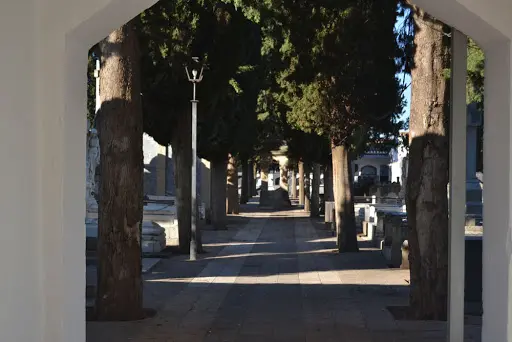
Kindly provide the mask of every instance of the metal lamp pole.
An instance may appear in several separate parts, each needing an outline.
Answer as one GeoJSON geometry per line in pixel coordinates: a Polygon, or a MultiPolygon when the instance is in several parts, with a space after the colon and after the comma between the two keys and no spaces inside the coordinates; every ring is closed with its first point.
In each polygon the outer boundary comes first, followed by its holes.
{"type": "MultiPolygon", "coordinates": [[[[192,207],[191,216],[191,230],[190,253],[190,260],[194,262],[197,258],[198,239],[199,235],[197,227],[197,206],[196,199],[197,175],[196,171],[197,167],[196,159],[197,141],[197,105],[198,101],[196,99],[196,85],[202,81],[203,77],[203,68],[202,66],[198,76],[198,71],[194,68],[192,71],[192,78],[187,67],[185,67],[188,79],[193,85],[193,96],[191,101],[192,107],[192,135],[192,152],[191,183],[191,203],[192,207]]],[[[192,61],[199,63],[199,59],[195,56],[192,61]]]]}

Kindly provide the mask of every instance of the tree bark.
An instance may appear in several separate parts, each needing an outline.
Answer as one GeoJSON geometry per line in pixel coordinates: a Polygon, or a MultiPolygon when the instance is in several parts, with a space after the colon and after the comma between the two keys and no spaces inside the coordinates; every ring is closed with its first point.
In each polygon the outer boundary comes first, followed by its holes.
{"type": "Polygon", "coordinates": [[[449,141],[448,137],[449,109],[449,81],[444,75],[450,64],[449,39],[442,33],[448,30],[442,23],[430,17],[418,8],[414,8],[414,17],[417,28],[414,41],[416,50],[414,62],[415,66],[412,70],[412,94],[410,121],[410,146],[406,198],[409,229],[409,258],[411,277],[410,306],[415,316],[420,319],[446,320],[447,316],[448,274],[448,210],[447,187],[449,176],[449,141]]]}
{"type": "Polygon", "coordinates": [[[324,171],[324,195],[325,201],[334,201],[333,186],[332,163],[332,162],[325,166],[324,171]]]}
{"type": "Polygon", "coordinates": [[[179,236],[179,248],[181,253],[189,253],[190,249],[192,207],[191,200],[191,170],[192,166],[191,133],[191,116],[187,113],[176,122],[173,128],[172,141],[173,161],[174,161],[176,197],[179,236]]]}
{"type": "Polygon", "coordinates": [[[228,158],[227,173],[226,181],[227,191],[227,214],[231,214],[238,215],[239,213],[239,206],[238,183],[238,178],[237,161],[235,157],[230,154],[228,158]]]}
{"type": "Polygon", "coordinates": [[[281,165],[280,163],[280,188],[288,193],[289,189],[288,169],[288,165],[286,163],[282,163],[281,165]]]}
{"type": "Polygon", "coordinates": [[[333,178],[335,207],[336,214],[335,218],[336,224],[337,244],[339,252],[358,252],[358,247],[352,191],[352,187],[353,179],[351,179],[350,161],[348,147],[344,146],[338,146],[332,145],[333,178]]]}
{"type": "Polygon", "coordinates": [[[250,196],[249,197],[250,181],[250,170],[248,161],[244,160],[246,161],[242,161],[242,173],[241,190],[240,203],[243,204],[247,204],[250,196]]]}
{"type": "Polygon", "coordinates": [[[270,161],[268,156],[265,156],[261,158],[260,165],[261,170],[260,171],[261,184],[260,191],[260,206],[265,206],[269,204],[268,181],[268,177],[270,165],[271,161],[270,161]]]}
{"type": "Polygon", "coordinates": [[[304,205],[305,203],[305,192],[304,185],[305,187],[304,181],[305,183],[304,168],[304,164],[301,160],[298,164],[299,174],[299,205],[304,205]]]}
{"type": "Polygon", "coordinates": [[[131,22],[112,33],[100,43],[102,58],[102,67],[100,73],[102,103],[98,118],[99,137],[100,143],[101,193],[99,208],[98,263],[98,288],[96,301],[97,319],[107,321],[120,321],[141,319],[144,315],[142,305],[141,256],[141,228],[143,212],[143,156],[142,145],[143,125],[140,90],[139,54],[136,35],[131,22]]]}
{"type": "Polygon", "coordinates": [[[308,167],[304,167],[305,176],[304,185],[304,211],[307,212],[311,212],[311,187],[310,172],[310,168],[308,167]]]}
{"type": "Polygon", "coordinates": [[[251,195],[252,197],[257,196],[257,167],[256,163],[252,162],[252,166],[251,164],[252,169],[251,186],[251,195]]]}
{"type": "Polygon", "coordinates": [[[211,190],[212,224],[215,230],[222,230],[226,229],[226,202],[227,194],[226,189],[227,167],[227,161],[225,160],[211,161],[211,190]]]}
{"type": "Polygon", "coordinates": [[[321,174],[320,165],[314,162],[313,167],[313,178],[312,182],[311,201],[311,205],[310,216],[313,217],[318,217],[320,213],[320,196],[319,192],[320,186],[320,178],[321,174]]]}
{"type": "Polygon", "coordinates": [[[291,185],[290,198],[295,199],[297,198],[297,185],[296,172],[294,168],[291,173],[291,185]]]}

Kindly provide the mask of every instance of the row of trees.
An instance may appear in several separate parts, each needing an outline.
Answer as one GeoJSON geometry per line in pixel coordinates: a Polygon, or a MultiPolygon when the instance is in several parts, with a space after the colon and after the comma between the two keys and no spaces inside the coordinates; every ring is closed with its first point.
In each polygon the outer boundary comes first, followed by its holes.
{"type": "MultiPolygon", "coordinates": [[[[322,164],[327,179],[332,175],[339,252],[358,251],[352,191],[351,160],[375,140],[396,139],[403,124],[398,118],[402,114],[404,85],[396,75],[401,72],[411,72],[413,97],[411,116],[410,167],[407,198],[409,212],[411,260],[411,304],[420,318],[444,318],[446,314],[447,262],[447,204],[446,187],[448,179],[447,128],[449,41],[446,27],[419,10],[397,0],[320,0],[313,3],[305,0],[253,1],[214,1],[162,0],[109,36],[94,49],[102,61],[101,81],[102,105],[96,119],[100,136],[102,173],[99,226],[99,281],[97,307],[99,319],[136,319],[142,316],[142,290],[140,270],[140,227],[142,220],[142,132],[146,132],[162,145],[172,145],[174,155],[181,249],[187,253],[190,244],[191,190],[190,167],[192,160],[189,106],[190,87],[184,74],[184,65],[190,63],[192,56],[201,56],[208,65],[205,78],[198,90],[200,102],[198,124],[198,155],[212,161],[212,217],[215,228],[223,228],[226,209],[226,177],[228,157],[231,166],[240,163],[247,178],[260,156],[286,143],[292,165],[305,165],[317,171],[322,164]],[[398,16],[407,16],[402,31],[394,28],[398,16]]],[[[476,61],[471,80],[475,91],[467,96],[478,97],[481,90],[482,64],[476,61]]],[[[249,197],[247,188],[243,193],[243,202],[249,197]]]]}
{"type": "Polygon", "coordinates": [[[290,157],[300,162],[329,164],[332,159],[339,248],[341,252],[357,250],[351,189],[350,164],[351,154],[380,132],[391,135],[397,126],[393,116],[401,112],[400,85],[395,76],[400,67],[396,60],[402,53],[393,28],[398,13],[396,0],[378,1],[366,0],[322,1],[314,6],[306,1],[285,0],[271,3],[236,3],[207,0],[199,2],[163,0],[103,40],[97,49],[102,59],[101,80],[102,105],[96,119],[100,136],[102,176],[99,227],[99,281],[97,307],[100,319],[137,319],[142,313],[140,270],[139,228],[142,220],[142,131],[149,133],[159,144],[173,146],[176,176],[180,248],[185,252],[189,250],[191,209],[190,190],[191,141],[189,107],[189,87],[182,68],[194,56],[203,56],[208,66],[207,74],[197,94],[201,102],[198,124],[198,155],[212,161],[213,224],[222,228],[225,211],[227,157],[238,158],[245,164],[256,155],[270,151],[285,142],[292,147],[290,157]]]}

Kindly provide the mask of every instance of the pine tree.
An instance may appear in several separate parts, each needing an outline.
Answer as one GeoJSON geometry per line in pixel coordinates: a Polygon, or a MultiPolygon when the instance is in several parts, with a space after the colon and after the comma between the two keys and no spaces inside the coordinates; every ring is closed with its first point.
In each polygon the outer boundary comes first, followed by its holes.
{"type": "Polygon", "coordinates": [[[284,59],[289,61],[289,67],[277,80],[284,91],[278,100],[288,107],[287,118],[289,123],[300,130],[329,138],[332,154],[336,223],[339,250],[343,252],[358,251],[352,192],[351,160],[353,156],[352,152],[364,146],[369,137],[381,134],[396,134],[399,126],[395,118],[402,110],[402,87],[395,75],[401,68],[399,57],[403,54],[398,44],[394,26],[398,12],[397,1],[388,0],[384,1],[361,0],[333,1],[326,0],[321,2],[290,1],[289,14],[287,24],[289,28],[283,45],[284,59]]]}

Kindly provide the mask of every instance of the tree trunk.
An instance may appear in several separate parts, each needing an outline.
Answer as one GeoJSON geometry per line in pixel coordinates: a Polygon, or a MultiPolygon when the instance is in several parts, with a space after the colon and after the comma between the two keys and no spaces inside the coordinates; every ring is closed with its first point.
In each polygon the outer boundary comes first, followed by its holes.
{"type": "Polygon", "coordinates": [[[352,184],[349,155],[348,147],[344,146],[333,146],[332,151],[333,177],[335,208],[336,214],[335,218],[336,224],[337,244],[339,252],[358,252],[358,247],[352,191],[352,184]]]}
{"type": "Polygon", "coordinates": [[[240,203],[243,204],[247,204],[249,199],[250,179],[250,170],[248,161],[244,160],[246,161],[242,161],[242,173],[241,190],[240,203]]]}
{"type": "Polygon", "coordinates": [[[280,184],[280,188],[288,193],[289,189],[288,165],[286,163],[282,163],[281,165],[280,163],[280,181],[279,186],[280,184]]]}
{"type": "Polygon", "coordinates": [[[447,316],[448,256],[448,210],[447,187],[449,176],[449,142],[448,138],[449,108],[449,81],[444,74],[449,67],[450,59],[448,38],[442,33],[448,30],[442,23],[430,17],[415,7],[415,20],[417,28],[414,41],[416,46],[415,67],[412,71],[412,94],[410,124],[410,146],[406,198],[409,229],[409,257],[411,277],[410,306],[418,319],[428,319],[445,320],[447,316]]]}
{"type": "Polygon", "coordinates": [[[230,154],[228,159],[227,172],[226,182],[227,190],[227,214],[232,214],[239,215],[239,207],[238,184],[238,178],[237,161],[235,157],[230,154]]]}
{"type": "Polygon", "coordinates": [[[190,249],[192,207],[191,200],[191,171],[192,165],[191,134],[191,116],[187,113],[178,120],[173,128],[172,141],[172,147],[175,175],[176,199],[179,235],[179,248],[181,253],[189,253],[190,249]]]}
{"type": "Polygon", "coordinates": [[[297,185],[296,172],[294,168],[291,173],[291,185],[290,198],[295,199],[297,198],[297,185]]]}
{"type": "Polygon", "coordinates": [[[260,165],[261,170],[260,171],[261,184],[260,191],[260,206],[265,206],[269,204],[268,181],[268,177],[270,165],[270,161],[268,156],[265,156],[261,158],[260,165]]]}
{"type": "Polygon", "coordinates": [[[221,230],[226,229],[226,200],[227,196],[226,189],[227,167],[227,160],[211,161],[211,190],[212,224],[215,230],[221,230]]]}
{"type": "Polygon", "coordinates": [[[311,205],[310,216],[313,217],[318,217],[320,213],[319,214],[320,208],[320,196],[319,192],[320,186],[320,178],[321,174],[320,165],[314,162],[313,167],[313,178],[312,182],[311,201],[311,205]]]}
{"type": "Polygon", "coordinates": [[[252,169],[251,186],[250,188],[252,197],[257,196],[257,167],[256,163],[252,162],[251,165],[252,169]]]}
{"type": "Polygon", "coordinates": [[[304,168],[304,164],[301,160],[298,164],[299,174],[299,205],[304,205],[305,203],[305,192],[304,185],[305,187],[304,181],[305,183],[304,168]]]}
{"type": "Polygon", "coordinates": [[[98,288],[96,302],[98,320],[111,321],[137,320],[143,318],[141,267],[141,228],[143,212],[143,155],[142,146],[143,124],[140,91],[139,55],[136,35],[131,22],[112,33],[100,43],[102,56],[101,81],[101,97],[102,103],[98,119],[100,147],[101,185],[98,226],[98,288]]]}
{"type": "Polygon", "coordinates": [[[304,200],[304,211],[309,212],[311,212],[311,187],[310,170],[309,165],[308,167],[304,167],[305,174],[304,187],[304,193],[305,191],[304,200]]]}
{"type": "Polygon", "coordinates": [[[333,189],[332,162],[325,166],[324,171],[324,200],[327,201],[333,201],[334,199],[333,189]]]}

